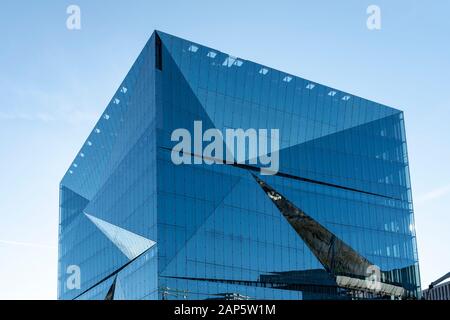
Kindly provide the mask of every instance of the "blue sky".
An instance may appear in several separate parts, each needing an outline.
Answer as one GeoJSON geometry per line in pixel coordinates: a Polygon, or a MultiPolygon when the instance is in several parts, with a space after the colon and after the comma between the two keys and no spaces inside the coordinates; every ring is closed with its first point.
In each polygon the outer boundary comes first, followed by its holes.
{"type": "Polygon", "coordinates": [[[0,84],[2,91],[0,115],[0,299],[11,298],[56,299],[58,196],[59,181],[154,29],[158,29],[208,46],[379,102],[405,110],[422,282],[423,287],[450,270],[450,171],[448,167],[450,156],[450,44],[448,40],[450,32],[450,2],[446,1],[386,1],[382,0],[312,1],[161,1],[51,0],[43,1],[3,0],[0,12],[0,84]],[[370,32],[366,27],[366,9],[371,3],[381,7],[382,29],[370,32]],[[66,7],[75,3],[81,7],[81,31],[69,31],[66,27],[66,7]]]}

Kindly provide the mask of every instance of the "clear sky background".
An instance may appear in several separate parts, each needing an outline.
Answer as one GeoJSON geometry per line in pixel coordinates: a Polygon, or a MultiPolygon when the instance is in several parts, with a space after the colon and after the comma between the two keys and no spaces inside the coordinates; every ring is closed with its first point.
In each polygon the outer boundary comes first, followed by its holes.
{"type": "Polygon", "coordinates": [[[104,109],[153,31],[157,29],[269,66],[382,103],[405,110],[422,282],[423,287],[450,270],[450,1],[396,1],[388,0],[296,1],[266,0],[244,1],[201,1],[197,0],[161,1],[49,0],[43,1],[1,0],[0,8],[0,193],[0,298],[27,298],[56,299],[58,207],[58,186],[60,180],[104,109]],[[371,3],[381,7],[382,26],[380,31],[369,31],[366,26],[366,9],[371,3]],[[81,7],[81,31],[69,31],[66,27],[66,7],[75,3],[81,7]]]}

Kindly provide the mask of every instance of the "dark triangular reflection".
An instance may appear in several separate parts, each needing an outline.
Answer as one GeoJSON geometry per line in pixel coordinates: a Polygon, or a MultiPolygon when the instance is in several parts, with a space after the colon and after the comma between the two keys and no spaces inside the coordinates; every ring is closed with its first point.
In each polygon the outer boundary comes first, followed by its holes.
{"type": "Polygon", "coordinates": [[[302,239],[324,267],[329,272],[334,275],[348,275],[362,277],[366,277],[368,272],[373,264],[359,254],[352,248],[337,237],[331,232],[300,209],[295,206],[283,196],[256,176],[252,174],[261,187],[302,239]]]}
{"type": "Polygon", "coordinates": [[[395,272],[400,274],[404,279],[414,266],[391,270],[391,271],[381,270],[343,241],[292,203],[270,186],[253,174],[252,175],[263,190],[272,201],[317,258],[323,266],[331,275],[335,277],[339,286],[359,290],[366,290],[383,294],[401,297],[409,293],[405,292],[405,288],[413,292],[416,288],[405,279],[405,283],[399,283],[393,280],[395,272]],[[379,274],[373,279],[374,272],[379,274]],[[375,281],[372,285],[369,281],[375,281]]]}
{"type": "Polygon", "coordinates": [[[104,300],[114,300],[115,289],[116,287],[117,276],[116,276],[113,281],[112,284],[107,293],[104,300]]]}

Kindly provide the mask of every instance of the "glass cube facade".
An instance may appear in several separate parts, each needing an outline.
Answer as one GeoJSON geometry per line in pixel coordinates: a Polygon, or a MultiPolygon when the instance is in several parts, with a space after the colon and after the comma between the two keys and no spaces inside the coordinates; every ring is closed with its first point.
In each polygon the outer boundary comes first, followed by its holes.
{"type": "Polygon", "coordinates": [[[62,180],[60,186],[58,299],[312,299],[417,298],[420,290],[419,270],[403,112],[377,103],[161,32],[155,31],[117,91],[62,180]],[[204,129],[215,128],[222,130],[230,128],[279,130],[279,171],[272,175],[261,175],[258,165],[216,164],[173,164],[171,151],[176,143],[170,138],[175,129],[183,128],[194,133],[194,121],[201,121],[204,129]],[[373,266],[378,272],[371,283],[373,266]]]}

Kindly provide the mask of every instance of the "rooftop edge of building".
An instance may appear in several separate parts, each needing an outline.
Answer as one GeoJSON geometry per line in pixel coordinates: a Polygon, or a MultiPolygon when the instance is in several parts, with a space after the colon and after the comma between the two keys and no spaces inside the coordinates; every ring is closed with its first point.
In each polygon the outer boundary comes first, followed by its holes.
{"type": "Polygon", "coordinates": [[[345,101],[354,98],[369,102],[375,107],[387,110],[391,115],[404,113],[402,110],[385,105],[329,86],[295,75],[255,62],[231,55],[223,51],[206,46],[193,41],[182,38],[156,29],[153,32],[124,78],[119,87],[113,95],[110,101],[94,126],[93,130],[89,134],[79,151],[75,155],[74,159],[64,174],[59,184],[62,185],[66,177],[73,174],[78,165],[76,161],[77,157],[84,157],[83,148],[87,145],[92,146],[91,137],[99,133],[97,128],[100,122],[108,116],[107,111],[112,105],[116,104],[118,95],[124,87],[124,83],[128,76],[136,65],[139,59],[145,54],[145,50],[150,46],[153,45],[154,39],[157,34],[163,44],[170,38],[174,38],[186,43],[188,46],[186,49],[194,53],[201,47],[217,54],[221,54],[231,58],[231,63],[233,66],[239,64],[250,63],[260,67],[260,73],[267,74],[270,72],[275,72],[284,76],[283,81],[288,83],[295,79],[308,82],[311,90],[317,87],[323,87],[329,95],[345,101]]]}

